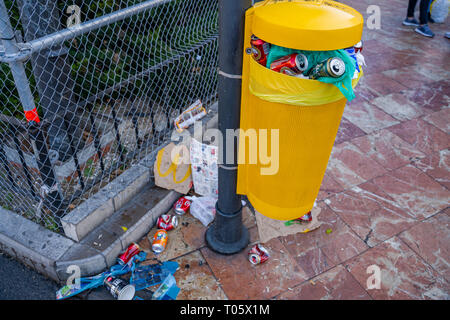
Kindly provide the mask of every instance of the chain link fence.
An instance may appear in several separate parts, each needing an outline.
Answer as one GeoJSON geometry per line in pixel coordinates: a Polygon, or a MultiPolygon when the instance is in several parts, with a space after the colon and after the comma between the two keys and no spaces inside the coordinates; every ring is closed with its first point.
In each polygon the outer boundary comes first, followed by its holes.
{"type": "Polygon", "coordinates": [[[61,230],[60,218],[84,200],[88,198],[130,166],[168,140],[173,129],[173,120],[185,108],[200,98],[207,107],[217,100],[218,0],[77,0],[71,1],[45,0],[0,0],[0,181],[0,205],[56,231],[61,230]]]}

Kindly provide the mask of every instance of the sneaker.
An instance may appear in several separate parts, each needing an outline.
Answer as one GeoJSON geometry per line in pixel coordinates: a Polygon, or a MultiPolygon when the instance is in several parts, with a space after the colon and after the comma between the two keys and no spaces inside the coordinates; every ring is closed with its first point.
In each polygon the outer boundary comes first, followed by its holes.
{"type": "Polygon", "coordinates": [[[406,18],[402,23],[403,25],[408,26],[414,26],[418,27],[420,25],[418,21],[414,18],[406,18]]]}
{"type": "Polygon", "coordinates": [[[428,25],[425,24],[425,25],[419,27],[415,29],[416,32],[424,36],[432,38],[433,36],[434,38],[434,34],[428,26],[428,25]]]}
{"type": "Polygon", "coordinates": [[[446,38],[449,39],[450,39],[450,32],[446,32],[445,35],[446,38]]]}

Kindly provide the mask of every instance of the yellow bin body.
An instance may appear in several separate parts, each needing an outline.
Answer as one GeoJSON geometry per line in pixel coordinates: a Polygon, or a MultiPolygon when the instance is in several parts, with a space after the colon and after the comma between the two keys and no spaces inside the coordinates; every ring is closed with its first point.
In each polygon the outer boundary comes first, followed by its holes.
{"type": "MultiPolygon", "coordinates": [[[[322,83],[318,81],[293,77],[275,72],[260,65],[248,54],[244,51],[242,88],[241,123],[241,133],[239,141],[239,160],[237,193],[246,195],[257,211],[270,218],[281,220],[289,220],[298,218],[311,210],[317,197],[336,136],[346,103],[346,99],[334,85],[322,83]],[[255,150],[250,142],[252,134],[256,132],[258,138],[257,161],[251,155],[255,150]]],[[[248,10],[246,16],[244,50],[249,48],[252,34],[270,43],[294,49],[307,50],[335,50],[353,46],[361,40],[363,25],[363,18],[357,11],[345,5],[332,1],[299,1],[281,2],[256,5],[248,10]]],[[[358,79],[353,80],[353,86],[357,85],[358,79]]]]}

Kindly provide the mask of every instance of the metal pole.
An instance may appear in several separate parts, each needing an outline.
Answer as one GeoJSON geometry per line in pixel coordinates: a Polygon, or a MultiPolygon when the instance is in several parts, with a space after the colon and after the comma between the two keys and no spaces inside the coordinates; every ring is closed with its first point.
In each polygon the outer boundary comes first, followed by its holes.
{"type": "MultiPolygon", "coordinates": [[[[235,130],[239,128],[240,120],[241,86],[242,62],[244,35],[245,12],[252,4],[252,0],[219,0],[219,70],[218,85],[219,107],[219,128],[224,138],[228,129],[235,130]]],[[[207,231],[205,237],[208,247],[221,254],[235,254],[246,248],[249,242],[249,233],[242,223],[242,210],[241,197],[236,194],[237,176],[237,141],[234,142],[235,150],[227,150],[233,152],[234,163],[225,163],[219,166],[219,198],[216,204],[216,216],[213,224],[207,231]]],[[[225,144],[223,142],[219,159],[227,159],[225,144]]]]}

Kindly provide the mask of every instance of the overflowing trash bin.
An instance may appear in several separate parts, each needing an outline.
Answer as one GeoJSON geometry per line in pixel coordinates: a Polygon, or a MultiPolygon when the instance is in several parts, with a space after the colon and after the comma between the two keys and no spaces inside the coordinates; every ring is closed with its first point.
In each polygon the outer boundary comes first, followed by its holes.
{"type": "Polygon", "coordinates": [[[363,18],[361,14],[349,6],[330,0],[267,1],[256,4],[246,12],[242,85],[241,128],[239,143],[239,161],[237,193],[246,195],[256,210],[269,218],[280,220],[290,220],[299,218],[310,212],[317,197],[347,101],[354,98],[353,90],[362,75],[363,58],[361,41],[363,26],[363,18]],[[258,155],[265,148],[271,160],[270,164],[259,156],[257,161],[249,161],[254,148],[247,137],[249,131],[256,132],[258,139],[258,155]],[[262,144],[262,138],[266,139],[267,145],[262,144]]]}

